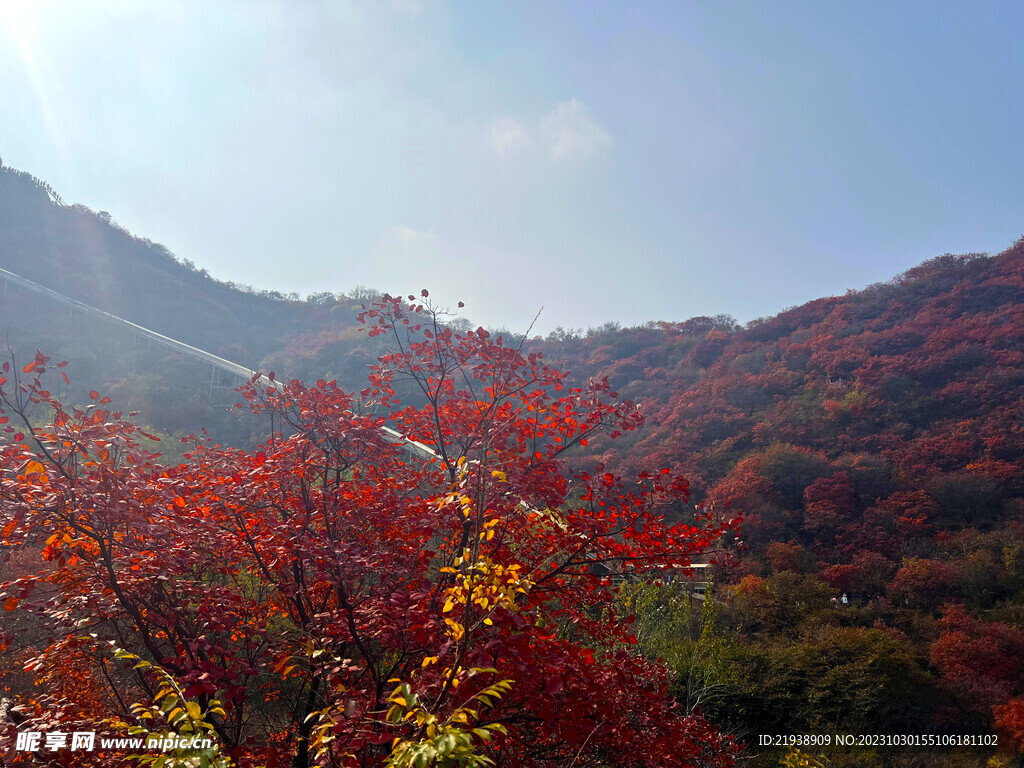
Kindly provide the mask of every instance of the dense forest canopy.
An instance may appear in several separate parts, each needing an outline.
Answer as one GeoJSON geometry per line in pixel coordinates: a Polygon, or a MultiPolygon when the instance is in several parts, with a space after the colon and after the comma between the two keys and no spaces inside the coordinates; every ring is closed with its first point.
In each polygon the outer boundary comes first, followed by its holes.
{"type": "MultiPolygon", "coordinates": [[[[703,610],[681,591],[629,582],[615,596],[615,610],[635,618],[636,648],[674,669],[669,689],[689,714],[699,714],[757,754],[758,733],[999,733],[999,749],[829,750],[832,765],[969,765],[980,753],[1006,764],[1024,742],[1024,239],[1000,255],[941,255],[884,283],[813,301],[743,326],[725,315],[623,328],[613,323],[586,332],[561,329],[542,339],[505,338],[571,372],[565,382],[607,382],[608,391],[639,403],[645,423],[612,438],[595,435],[559,455],[567,472],[604,469],[634,475],[645,467],[665,467],[687,479],[697,508],[722,519],[742,516],[741,532],[723,538],[734,557],[715,568],[713,594],[703,610]]],[[[386,348],[385,337],[360,333],[357,315],[370,296],[321,294],[302,300],[218,282],[157,245],[124,232],[105,214],[62,204],[52,190],[26,174],[0,168],[0,266],[111,313],[250,366],[359,391],[386,348]]],[[[203,371],[170,354],[131,348],[131,341],[66,322],[36,296],[4,295],[0,318],[23,365],[41,348],[54,359],[69,360],[73,382],[55,395],[84,404],[89,389],[103,390],[123,411],[140,410],[139,422],[164,434],[184,434],[208,425],[220,441],[253,453],[268,431],[211,406],[203,371]]],[[[396,397],[420,409],[429,404],[413,390],[398,384],[396,397]]],[[[23,673],[8,672],[7,691],[26,684],[23,673]]],[[[447,329],[469,333],[469,323],[448,317],[447,329]]],[[[42,672],[31,684],[46,687],[42,672]]],[[[770,750],[755,759],[777,760],[770,750]]]]}

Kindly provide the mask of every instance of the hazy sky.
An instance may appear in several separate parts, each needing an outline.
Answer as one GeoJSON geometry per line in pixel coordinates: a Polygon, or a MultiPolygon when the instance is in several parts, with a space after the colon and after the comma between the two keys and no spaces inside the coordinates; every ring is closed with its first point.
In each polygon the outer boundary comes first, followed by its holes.
{"type": "Polygon", "coordinates": [[[223,278],[288,292],[343,291],[359,284],[405,293],[425,287],[444,302],[465,301],[472,320],[522,331],[543,304],[540,330],[728,312],[744,320],[883,279],[942,252],[1001,251],[1024,232],[1024,7],[1018,2],[595,2],[304,2],[53,2],[0,0],[0,156],[9,164],[49,181],[65,200],[108,211],[120,224],[223,278]]]}

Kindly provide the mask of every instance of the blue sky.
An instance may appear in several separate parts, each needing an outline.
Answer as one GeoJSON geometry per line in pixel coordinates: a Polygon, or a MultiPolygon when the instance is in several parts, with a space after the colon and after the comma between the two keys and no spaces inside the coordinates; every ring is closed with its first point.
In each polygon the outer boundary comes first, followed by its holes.
{"type": "Polygon", "coordinates": [[[1016,37],[1024,19],[1019,3],[782,2],[452,3],[412,0],[361,2],[35,2],[0,0],[0,158],[49,181],[66,200],[109,212],[122,225],[225,279],[288,292],[344,291],[360,284],[402,293],[427,288],[442,302],[465,301],[472,320],[522,331],[543,305],[538,330],[728,313],[744,320],[881,280],[942,252],[1000,251],[1024,233],[1024,55],[1016,37]]]}

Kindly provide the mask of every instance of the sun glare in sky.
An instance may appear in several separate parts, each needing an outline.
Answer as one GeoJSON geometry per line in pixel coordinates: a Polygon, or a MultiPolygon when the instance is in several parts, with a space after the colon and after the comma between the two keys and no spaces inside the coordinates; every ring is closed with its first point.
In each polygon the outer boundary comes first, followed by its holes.
{"type": "Polygon", "coordinates": [[[0,19],[9,36],[15,43],[23,64],[25,77],[31,85],[47,136],[50,145],[59,151],[64,151],[66,145],[60,125],[56,117],[47,86],[29,38],[41,10],[39,4],[14,0],[0,0],[0,19]]]}

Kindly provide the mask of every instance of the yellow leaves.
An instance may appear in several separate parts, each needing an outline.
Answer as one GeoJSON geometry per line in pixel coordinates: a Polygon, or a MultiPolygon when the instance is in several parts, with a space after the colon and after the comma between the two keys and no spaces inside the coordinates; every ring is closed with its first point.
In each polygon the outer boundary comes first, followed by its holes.
{"type": "Polygon", "coordinates": [[[401,682],[388,698],[388,702],[392,704],[387,713],[386,717],[389,722],[397,723],[415,716],[419,701],[417,695],[413,693],[408,683],[401,682]],[[402,710],[406,710],[404,717],[402,710]]]}
{"type": "Polygon", "coordinates": [[[424,668],[430,665],[437,663],[439,657],[435,656],[429,656],[425,657],[421,665],[421,668],[424,668]]]}
{"type": "MultiPolygon", "coordinates": [[[[492,614],[499,608],[514,610],[517,595],[524,594],[531,583],[520,576],[521,564],[502,565],[494,562],[486,555],[482,555],[470,565],[471,553],[468,549],[454,563],[457,568],[442,568],[442,572],[462,575],[444,594],[442,613],[450,613],[458,606],[465,606],[465,613],[461,616],[462,622],[452,618],[445,618],[449,636],[458,642],[467,632],[467,624],[493,626],[492,614]],[[475,613],[470,610],[471,606],[480,610],[475,613]]],[[[486,532],[493,534],[498,523],[496,519],[485,524],[486,532]]]]}
{"type": "MultiPolygon", "coordinates": [[[[414,740],[395,738],[391,743],[391,754],[384,763],[386,768],[424,768],[429,765],[452,765],[475,766],[494,765],[494,761],[479,754],[476,739],[485,744],[496,733],[508,733],[507,729],[499,723],[480,725],[480,707],[493,708],[501,697],[509,692],[513,683],[509,680],[502,680],[474,694],[457,710],[445,719],[427,711],[419,701],[413,701],[402,718],[401,708],[396,705],[388,711],[387,721],[396,724],[414,719],[420,731],[414,740]]],[[[443,671],[455,689],[462,681],[482,673],[494,674],[497,670],[473,668],[466,673],[461,669],[443,671]]],[[[399,687],[410,688],[406,682],[399,687]]]]}
{"type": "MultiPolygon", "coordinates": [[[[494,706],[499,698],[510,690],[511,681],[500,681],[470,697],[469,701],[445,718],[427,710],[407,683],[402,683],[389,701],[394,702],[397,696],[411,700],[405,708],[395,703],[387,714],[388,722],[397,724],[413,720],[420,731],[413,740],[397,738],[391,742],[391,753],[384,764],[388,768],[423,768],[436,765],[482,766],[493,765],[493,761],[479,753],[475,740],[485,743],[496,733],[508,733],[500,723],[485,725],[477,723],[480,719],[479,704],[489,708],[494,706]]],[[[493,669],[472,669],[465,673],[460,667],[455,670],[447,669],[443,672],[455,689],[462,680],[483,673],[495,673],[493,669]]]]}
{"type": "Polygon", "coordinates": [[[49,479],[46,473],[46,467],[40,462],[33,460],[26,465],[24,474],[17,475],[17,479],[22,482],[27,482],[34,481],[43,484],[49,483],[49,479]],[[31,477],[35,474],[35,478],[31,477]]]}
{"type": "MultiPolygon", "coordinates": [[[[160,666],[144,660],[134,654],[117,648],[112,641],[115,658],[134,662],[134,669],[148,669],[148,676],[156,677],[157,689],[150,704],[134,703],[129,707],[137,721],[146,722],[146,726],[131,726],[129,734],[141,736],[145,739],[157,734],[151,731],[160,719],[179,734],[211,739],[214,752],[205,754],[203,764],[216,768],[227,768],[231,764],[220,753],[220,746],[217,742],[215,727],[208,720],[212,716],[224,717],[226,713],[218,700],[210,699],[205,709],[197,702],[188,700],[181,685],[172,675],[160,666]]],[[[167,755],[160,763],[170,765],[171,755],[167,755]]],[[[181,761],[173,760],[176,765],[181,761]]]]}
{"type": "Polygon", "coordinates": [[[502,483],[508,482],[506,472],[495,470],[491,473],[493,477],[497,478],[499,482],[504,482],[502,483]]]}
{"type": "Polygon", "coordinates": [[[451,638],[457,642],[461,640],[465,633],[465,629],[463,625],[451,619],[446,618],[445,623],[448,628],[448,633],[451,638]]]}
{"type": "Polygon", "coordinates": [[[493,518],[484,524],[484,528],[479,537],[481,541],[489,541],[493,539],[495,535],[495,528],[499,522],[497,518],[493,518]]]}
{"type": "Polygon", "coordinates": [[[828,763],[823,756],[815,756],[804,752],[794,747],[789,747],[785,756],[782,759],[779,765],[783,768],[826,768],[828,763]]]}

